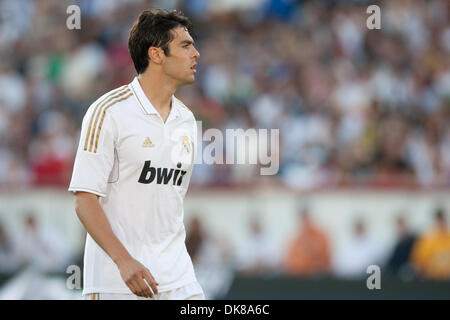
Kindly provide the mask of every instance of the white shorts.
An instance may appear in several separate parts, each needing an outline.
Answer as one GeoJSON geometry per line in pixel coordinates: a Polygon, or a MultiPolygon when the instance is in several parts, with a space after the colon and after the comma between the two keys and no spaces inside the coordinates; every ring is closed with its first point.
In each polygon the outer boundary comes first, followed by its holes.
{"type": "Polygon", "coordinates": [[[205,300],[205,296],[201,287],[198,282],[194,282],[179,288],[169,291],[161,292],[151,298],[141,297],[133,294],[113,293],[92,293],[84,295],[84,300],[205,300]]]}

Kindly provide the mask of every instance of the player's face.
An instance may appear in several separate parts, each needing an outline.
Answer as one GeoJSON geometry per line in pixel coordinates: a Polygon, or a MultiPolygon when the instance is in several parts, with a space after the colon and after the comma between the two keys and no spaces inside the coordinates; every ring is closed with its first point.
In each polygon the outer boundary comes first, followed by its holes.
{"type": "Polygon", "coordinates": [[[170,77],[176,80],[181,85],[193,83],[195,81],[195,77],[197,61],[200,55],[194,46],[194,42],[188,31],[182,26],[172,29],[175,37],[169,44],[169,55],[166,57],[163,65],[165,73],[170,77]]]}

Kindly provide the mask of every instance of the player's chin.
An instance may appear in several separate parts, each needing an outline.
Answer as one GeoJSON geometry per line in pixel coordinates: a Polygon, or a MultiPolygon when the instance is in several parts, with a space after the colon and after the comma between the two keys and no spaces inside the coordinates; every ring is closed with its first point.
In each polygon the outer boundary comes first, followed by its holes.
{"type": "Polygon", "coordinates": [[[190,76],[185,79],[185,84],[191,84],[195,82],[195,76],[193,75],[190,76]]]}

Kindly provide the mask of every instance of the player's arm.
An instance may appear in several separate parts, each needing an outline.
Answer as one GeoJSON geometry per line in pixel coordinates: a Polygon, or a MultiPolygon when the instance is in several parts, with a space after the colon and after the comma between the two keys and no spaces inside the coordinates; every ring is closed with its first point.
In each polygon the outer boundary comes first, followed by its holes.
{"type": "Polygon", "coordinates": [[[118,267],[121,275],[126,284],[135,295],[147,297],[152,297],[153,295],[151,291],[144,281],[144,278],[152,289],[155,294],[157,294],[157,283],[148,269],[143,265],[132,257],[120,241],[113,232],[104,212],[101,207],[98,201],[98,196],[92,193],[84,192],[75,192],[75,208],[77,215],[89,234],[104,251],[108,254],[118,267]]]}
{"type": "Polygon", "coordinates": [[[108,254],[118,267],[122,278],[128,287],[134,294],[142,296],[152,296],[151,292],[143,279],[147,281],[156,294],[156,283],[149,270],[131,256],[113,232],[108,220],[98,200],[98,196],[106,197],[109,177],[114,164],[115,142],[117,138],[117,127],[111,113],[102,108],[106,102],[129,90],[124,86],[103,97],[90,106],[83,120],[80,137],[80,141],[75,159],[72,177],[69,188],[75,195],[75,208],[79,218],[94,241],[108,254]]]}

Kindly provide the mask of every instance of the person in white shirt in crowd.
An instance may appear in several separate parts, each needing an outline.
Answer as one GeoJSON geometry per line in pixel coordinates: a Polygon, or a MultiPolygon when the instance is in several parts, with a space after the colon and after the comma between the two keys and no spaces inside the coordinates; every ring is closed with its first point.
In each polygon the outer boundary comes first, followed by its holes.
{"type": "Polygon", "coordinates": [[[333,261],[333,272],[335,276],[350,279],[363,277],[366,273],[368,265],[377,265],[381,267],[384,260],[384,254],[383,249],[380,245],[378,239],[368,231],[365,221],[361,218],[357,218],[353,223],[353,235],[351,239],[343,244],[340,248],[337,248],[333,261]]]}

